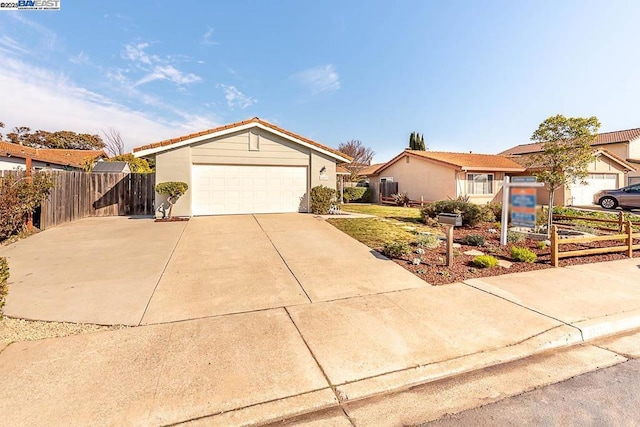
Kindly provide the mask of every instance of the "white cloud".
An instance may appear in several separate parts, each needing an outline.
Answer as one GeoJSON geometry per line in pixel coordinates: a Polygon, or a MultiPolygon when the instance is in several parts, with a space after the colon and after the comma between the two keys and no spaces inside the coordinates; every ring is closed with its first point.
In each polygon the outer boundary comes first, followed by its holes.
{"type": "Polygon", "coordinates": [[[149,43],[139,43],[135,44],[129,44],[125,45],[125,50],[123,54],[123,57],[130,60],[134,62],[138,62],[143,64],[150,65],[155,62],[159,62],[160,58],[155,55],[150,55],[145,52],[145,48],[149,47],[149,43]]]}
{"type": "Polygon", "coordinates": [[[89,57],[82,50],[79,54],[71,56],[69,59],[70,62],[77,65],[85,65],[90,63],[89,57]]]}
{"type": "Polygon", "coordinates": [[[16,59],[6,58],[3,61],[3,71],[0,75],[0,91],[5,99],[11,99],[10,103],[0,103],[0,116],[8,127],[27,125],[33,129],[56,130],[70,130],[78,132],[98,133],[100,129],[111,127],[119,129],[126,141],[126,147],[129,151],[134,147],[187,133],[214,127],[219,124],[214,120],[200,115],[174,110],[170,112],[175,119],[159,119],[143,112],[133,110],[109,98],[73,84],[64,76],[16,59]]]}
{"type": "Polygon", "coordinates": [[[138,86],[157,80],[165,80],[170,81],[178,85],[182,85],[194,83],[203,80],[198,76],[191,73],[184,73],[169,65],[164,66],[155,66],[152,72],[148,74],[136,82],[134,86],[138,86]]]}
{"type": "Polygon", "coordinates": [[[301,72],[294,74],[292,78],[309,89],[313,94],[330,93],[340,89],[339,75],[332,64],[327,64],[329,65],[320,66],[305,70],[301,72]]]}
{"type": "Polygon", "coordinates": [[[217,86],[222,88],[229,108],[232,109],[239,107],[240,109],[244,109],[248,107],[257,103],[257,100],[244,94],[240,91],[234,86],[229,85],[219,84],[217,86]]]}
{"type": "Polygon", "coordinates": [[[26,47],[15,40],[9,36],[3,35],[0,39],[0,51],[6,54],[19,55],[30,54],[30,51],[26,47]]]}
{"type": "Polygon", "coordinates": [[[53,50],[56,44],[57,40],[57,34],[53,31],[37,22],[31,20],[27,18],[21,13],[11,13],[10,16],[24,26],[36,32],[40,35],[37,39],[37,42],[42,44],[47,50],[53,50]]]}
{"type": "Polygon", "coordinates": [[[208,29],[203,36],[201,42],[202,45],[210,46],[211,45],[216,45],[219,43],[214,40],[213,39],[214,29],[212,28],[208,28],[208,29]]]}

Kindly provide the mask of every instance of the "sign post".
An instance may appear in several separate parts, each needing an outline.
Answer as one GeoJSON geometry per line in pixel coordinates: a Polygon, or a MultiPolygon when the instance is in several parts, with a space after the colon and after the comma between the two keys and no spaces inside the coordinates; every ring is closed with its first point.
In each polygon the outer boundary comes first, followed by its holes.
{"type": "Polygon", "coordinates": [[[511,220],[512,225],[534,228],[536,221],[536,188],[543,187],[544,183],[536,182],[536,177],[513,177],[512,183],[509,176],[504,176],[502,191],[503,189],[502,206],[501,229],[500,244],[503,246],[507,244],[507,233],[509,221],[509,204],[512,203],[511,220]],[[511,197],[511,190],[513,187],[513,194],[511,197]]]}

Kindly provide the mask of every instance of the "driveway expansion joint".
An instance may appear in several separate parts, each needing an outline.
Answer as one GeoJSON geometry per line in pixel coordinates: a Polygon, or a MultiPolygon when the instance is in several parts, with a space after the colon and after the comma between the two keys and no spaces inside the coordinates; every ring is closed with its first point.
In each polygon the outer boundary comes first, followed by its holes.
{"type": "Polygon", "coordinates": [[[584,334],[582,330],[578,327],[562,320],[554,317],[545,313],[541,312],[530,307],[516,302],[507,298],[496,294],[486,290],[463,281],[461,283],[474,289],[484,292],[489,295],[499,298],[507,302],[511,303],[527,310],[561,323],[572,328],[576,329],[580,334],[582,342],[585,342],[584,334]]]}
{"type": "Polygon", "coordinates": [[[306,290],[298,278],[294,273],[276,246],[255,215],[251,215],[256,222],[269,241],[280,258],[300,287],[304,293],[310,304],[312,301],[306,290]]]}
{"type": "Polygon", "coordinates": [[[172,249],[170,254],[162,270],[162,271],[157,280],[153,290],[146,305],[142,315],[137,325],[137,326],[141,326],[144,318],[147,312],[154,295],[158,287],[177,248],[189,224],[188,220],[185,226],[180,233],[173,248],[172,249]]]}

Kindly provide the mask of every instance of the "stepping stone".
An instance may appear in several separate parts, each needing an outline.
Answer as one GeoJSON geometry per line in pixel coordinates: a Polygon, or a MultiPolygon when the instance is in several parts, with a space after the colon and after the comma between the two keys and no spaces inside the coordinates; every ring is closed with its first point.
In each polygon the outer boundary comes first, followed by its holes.
{"type": "Polygon", "coordinates": [[[411,226],[403,226],[402,228],[408,231],[415,231],[416,229],[415,227],[411,226]]]}
{"type": "Polygon", "coordinates": [[[513,263],[505,260],[499,260],[497,265],[503,268],[510,269],[513,263]]]}
{"type": "Polygon", "coordinates": [[[461,244],[457,243],[453,243],[453,248],[461,248],[461,244]]]}
{"type": "Polygon", "coordinates": [[[480,251],[476,250],[471,250],[463,252],[464,255],[475,256],[479,256],[484,255],[484,253],[480,251]]]}

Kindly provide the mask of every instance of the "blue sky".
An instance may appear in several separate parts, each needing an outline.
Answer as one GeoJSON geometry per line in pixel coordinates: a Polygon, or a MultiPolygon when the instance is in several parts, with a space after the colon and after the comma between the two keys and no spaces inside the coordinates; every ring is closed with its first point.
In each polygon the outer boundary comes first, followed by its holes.
{"type": "Polygon", "coordinates": [[[123,134],[128,148],[256,116],[330,146],[355,138],[376,150],[376,161],[386,161],[406,147],[411,131],[422,132],[430,150],[494,153],[527,141],[540,122],[550,115],[599,116],[603,131],[640,127],[640,1],[397,1],[198,1],[60,1],[61,11],[0,11],[0,119],[9,127],[25,125],[38,129],[97,133],[112,126],[123,134]]]}

